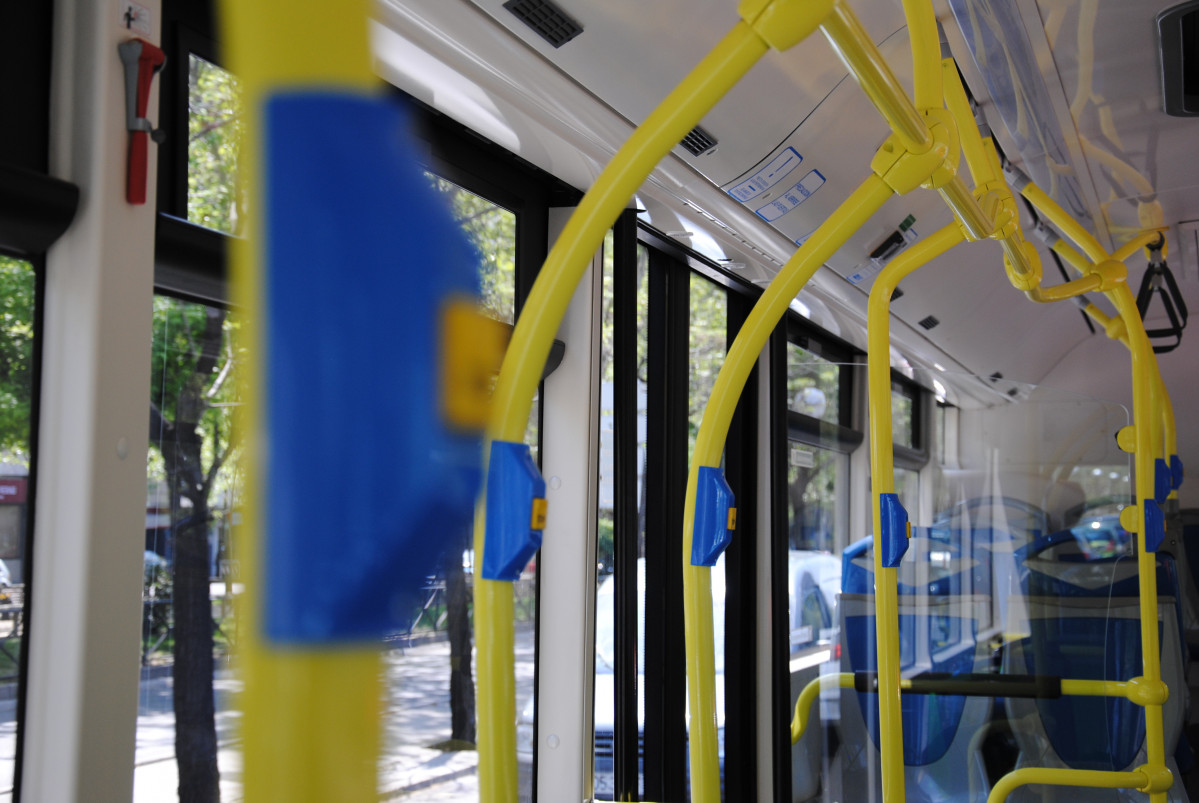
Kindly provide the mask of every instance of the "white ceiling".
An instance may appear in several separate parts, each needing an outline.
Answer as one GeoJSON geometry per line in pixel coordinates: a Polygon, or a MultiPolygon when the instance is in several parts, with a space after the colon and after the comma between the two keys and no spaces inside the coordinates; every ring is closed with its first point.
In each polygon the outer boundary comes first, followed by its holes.
{"type": "MultiPolygon", "coordinates": [[[[1199,271],[1193,234],[1189,254],[1179,247],[1177,223],[1199,218],[1199,163],[1189,153],[1199,141],[1199,120],[1167,117],[1160,109],[1154,18],[1168,4],[1147,0],[933,0],[951,50],[1007,155],[1080,217],[1106,246],[1126,241],[1141,217],[1170,227],[1171,263],[1191,309],[1199,310],[1199,271]]],[[[621,141],[738,20],[733,0],[556,0],[585,30],[556,50],[493,0],[379,0],[376,55],[384,77],[530,160],[581,187],[587,187],[621,141]],[[458,86],[435,74],[437,65],[449,65],[458,86]]],[[[720,141],[716,153],[696,157],[679,147],[655,174],[638,200],[661,229],[697,232],[689,244],[710,243],[718,258],[746,264],[745,275],[764,283],[805,237],[840,204],[867,174],[870,157],[888,131],[821,36],[816,35],[786,54],[771,52],[700,124],[720,141]],[[799,161],[794,175],[815,191],[799,205],[770,222],[757,212],[772,198],[764,193],[742,202],[729,192],[782,157],[799,161]]],[[[1037,305],[1009,287],[995,243],[961,246],[903,282],[904,296],[894,302],[896,343],[914,363],[1053,385],[1117,401],[1127,397],[1128,363],[1122,346],[1091,332],[1073,304],[1037,305]],[[931,314],[942,323],[927,333],[915,323],[931,314]]],[[[862,312],[871,277],[868,254],[910,213],[921,237],[951,221],[937,195],[920,190],[889,202],[829,263],[801,298],[819,320],[860,345],[862,312]]],[[[899,0],[853,0],[852,5],[904,84],[910,86],[910,54],[899,0]]],[[[1199,335],[1188,332],[1182,347],[1162,362],[1177,408],[1199,395],[1199,335]]],[[[1181,433],[1185,453],[1199,454],[1199,424],[1181,433]]],[[[1058,283],[1058,269],[1043,251],[1045,284],[1058,283]]],[[[1131,259],[1129,281],[1139,284],[1145,262],[1131,259]]]]}

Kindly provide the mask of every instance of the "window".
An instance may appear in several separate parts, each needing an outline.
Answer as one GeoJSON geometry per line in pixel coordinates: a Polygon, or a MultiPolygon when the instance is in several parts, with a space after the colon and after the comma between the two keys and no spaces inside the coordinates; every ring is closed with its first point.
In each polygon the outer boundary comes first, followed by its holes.
{"type": "Polygon", "coordinates": [[[154,328],[144,553],[142,655],[135,779],[135,800],[169,800],[180,785],[217,795],[221,777],[229,788],[239,773],[237,725],[241,716],[234,699],[241,683],[230,674],[229,657],[238,633],[233,600],[241,588],[236,544],[242,482],[239,442],[231,430],[233,409],[238,405],[238,366],[241,361],[237,318],[222,309],[157,295],[154,300],[154,328]]]}
{"type": "Polygon", "coordinates": [[[848,425],[847,421],[841,421],[841,365],[831,362],[793,342],[788,344],[787,400],[789,410],[832,424],[848,425]]]}
{"type": "Polygon", "coordinates": [[[189,54],[187,179],[187,219],[191,222],[228,234],[241,232],[239,183],[240,147],[242,120],[239,82],[230,72],[194,54],[189,54]]]}
{"type": "MultiPolygon", "coordinates": [[[[25,644],[24,616],[26,549],[31,518],[29,512],[31,481],[31,418],[34,400],[34,355],[37,284],[35,269],[29,262],[0,255],[0,682],[16,685],[19,681],[19,664],[25,644]]],[[[16,705],[4,707],[0,722],[0,794],[4,798],[11,797],[18,725],[16,705]]]]}
{"type": "Polygon", "coordinates": [[[892,439],[895,444],[909,448],[918,448],[916,422],[915,416],[916,400],[918,391],[905,383],[893,382],[891,394],[892,398],[892,439]]]}

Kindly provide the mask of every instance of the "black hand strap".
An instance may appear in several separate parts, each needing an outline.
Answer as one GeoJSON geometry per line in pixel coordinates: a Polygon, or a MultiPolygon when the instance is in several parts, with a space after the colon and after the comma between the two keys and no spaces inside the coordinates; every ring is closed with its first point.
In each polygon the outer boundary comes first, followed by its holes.
{"type": "Polygon", "coordinates": [[[1146,333],[1151,340],[1173,339],[1172,343],[1153,345],[1154,353],[1165,353],[1173,350],[1180,344],[1183,330],[1186,325],[1188,317],[1187,307],[1173,275],[1166,262],[1160,256],[1160,251],[1151,248],[1151,260],[1144,274],[1137,296],[1136,302],[1140,317],[1144,320],[1151,301],[1155,294],[1160,296],[1170,327],[1147,329],[1146,333]]]}

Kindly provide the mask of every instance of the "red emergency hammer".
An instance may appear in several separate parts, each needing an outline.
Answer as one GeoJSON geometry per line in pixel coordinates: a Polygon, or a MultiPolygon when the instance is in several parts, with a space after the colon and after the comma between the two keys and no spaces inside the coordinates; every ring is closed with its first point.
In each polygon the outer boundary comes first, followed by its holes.
{"type": "Polygon", "coordinates": [[[165,64],[165,54],[161,49],[143,40],[134,38],[117,46],[125,70],[127,128],[131,132],[129,149],[127,183],[127,203],[140,205],[145,203],[148,165],[148,138],[160,143],[165,138],[161,129],[154,129],[146,116],[153,77],[165,64]]]}

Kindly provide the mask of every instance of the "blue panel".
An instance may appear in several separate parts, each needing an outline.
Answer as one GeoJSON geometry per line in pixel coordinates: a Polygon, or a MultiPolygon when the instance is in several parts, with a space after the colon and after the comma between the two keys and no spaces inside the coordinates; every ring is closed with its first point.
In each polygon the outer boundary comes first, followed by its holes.
{"type": "Polygon", "coordinates": [[[482,471],[479,437],[448,430],[440,420],[438,359],[440,301],[451,296],[477,297],[477,256],[422,178],[405,134],[406,117],[393,102],[348,93],[300,92],[268,98],[263,110],[264,205],[263,209],[265,389],[264,578],[264,625],[267,638],[293,644],[373,640],[408,625],[417,593],[444,550],[465,548],[482,471]]]}
{"type": "Polygon", "coordinates": [[[1165,502],[1174,487],[1173,480],[1173,474],[1171,468],[1163,458],[1157,458],[1154,462],[1154,498],[1157,503],[1161,504],[1165,502]]]}
{"type": "Polygon", "coordinates": [[[1146,527],[1145,539],[1147,552],[1156,552],[1164,541],[1165,537],[1165,519],[1164,514],[1156,502],[1152,500],[1146,500],[1144,504],[1144,523],[1146,527]]]}
{"type": "Polygon", "coordinates": [[[1180,487],[1184,479],[1185,473],[1183,463],[1178,455],[1171,455],[1170,460],[1171,477],[1172,487],[1176,490],[1180,487]]]}
{"type": "Polygon", "coordinates": [[[720,555],[732,540],[733,530],[728,527],[730,510],[734,504],[734,496],[720,469],[711,467],[700,467],[696,495],[691,561],[694,566],[715,566],[720,555]]]}
{"type": "Polygon", "coordinates": [[[496,441],[492,443],[487,484],[487,497],[485,549],[482,564],[482,576],[489,580],[515,581],[541,545],[543,528],[532,528],[534,513],[534,499],[545,499],[546,485],[533,461],[528,444],[496,441]]]}
{"type": "Polygon", "coordinates": [[[883,567],[897,567],[908,547],[908,514],[900,502],[897,493],[880,494],[879,501],[881,512],[881,531],[880,536],[883,567]]]}

